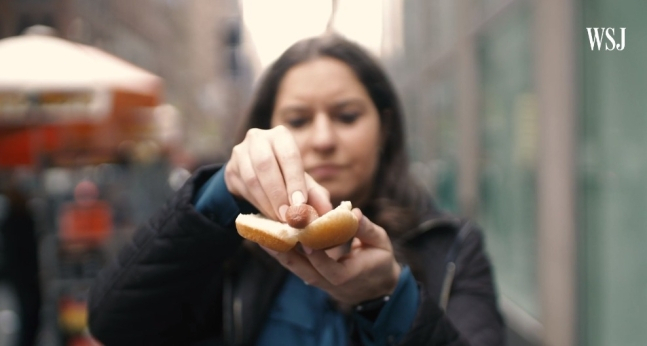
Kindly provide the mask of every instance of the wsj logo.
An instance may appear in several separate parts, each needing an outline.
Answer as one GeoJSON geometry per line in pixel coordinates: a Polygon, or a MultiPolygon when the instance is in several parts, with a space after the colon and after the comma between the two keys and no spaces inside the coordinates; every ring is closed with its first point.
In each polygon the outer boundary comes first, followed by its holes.
{"type": "Polygon", "coordinates": [[[604,42],[604,47],[606,51],[614,51],[612,50],[622,51],[625,47],[625,32],[626,28],[620,28],[620,43],[616,44],[615,29],[613,28],[596,28],[586,27],[587,31],[589,40],[591,47],[591,51],[596,49],[600,51],[605,37],[607,42],[604,42]]]}

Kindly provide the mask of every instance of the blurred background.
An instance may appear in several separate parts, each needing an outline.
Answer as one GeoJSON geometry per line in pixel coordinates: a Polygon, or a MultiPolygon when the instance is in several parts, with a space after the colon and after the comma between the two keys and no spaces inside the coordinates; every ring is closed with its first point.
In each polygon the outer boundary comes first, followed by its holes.
{"type": "Polygon", "coordinates": [[[20,329],[33,331],[35,345],[95,345],[86,328],[86,289],[97,272],[134,231],[199,165],[226,159],[255,82],[262,70],[295,40],[324,32],[327,26],[369,48],[382,61],[399,89],[406,110],[412,168],[443,208],[477,220],[485,229],[487,246],[495,267],[501,307],[508,326],[510,345],[644,345],[647,338],[647,259],[643,254],[647,241],[647,69],[642,67],[647,58],[646,2],[641,0],[355,0],[0,0],[0,226],[0,345],[13,345],[20,329]],[[614,27],[616,43],[625,27],[623,50],[593,49],[585,28],[614,27]]]}

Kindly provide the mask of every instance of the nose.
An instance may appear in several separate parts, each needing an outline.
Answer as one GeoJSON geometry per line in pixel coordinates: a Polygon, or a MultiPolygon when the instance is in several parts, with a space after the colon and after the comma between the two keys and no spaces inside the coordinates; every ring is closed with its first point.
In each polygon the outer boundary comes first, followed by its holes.
{"type": "Polygon", "coordinates": [[[334,125],[326,113],[320,111],[315,117],[310,138],[313,149],[323,153],[329,153],[335,150],[337,140],[335,130],[333,126],[334,125]]]}

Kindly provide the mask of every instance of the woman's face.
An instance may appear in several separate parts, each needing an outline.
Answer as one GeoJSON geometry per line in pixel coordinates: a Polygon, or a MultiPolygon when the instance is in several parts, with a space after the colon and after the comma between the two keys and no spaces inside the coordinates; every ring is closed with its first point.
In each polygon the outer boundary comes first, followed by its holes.
{"type": "Polygon", "coordinates": [[[336,59],[323,57],[294,66],[287,72],[279,86],[271,121],[271,126],[283,125],[291,131],[300,149],[305,170],[320,184],[329,190],[334,207],[343,200],[351,200],[356,207],[365,203],[371,191],[373,178],[378,166],[381,136],[379,115],[365,88],[346,64],[336,59]]]}

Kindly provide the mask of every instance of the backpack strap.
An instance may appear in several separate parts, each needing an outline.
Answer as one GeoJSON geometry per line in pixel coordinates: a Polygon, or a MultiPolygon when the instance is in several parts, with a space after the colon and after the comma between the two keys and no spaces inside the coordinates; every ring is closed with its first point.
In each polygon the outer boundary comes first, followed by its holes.
{"type": "Polygon", "coordinates": [[[445,273],[441,291],[439,304],[442,310],[446,310],[450,295],[452,285],[456,270],[456,262],[461,246],[463,242],[472,230],[471,223],[468,221],[461,220],[458,231],[452,244],[447,254],[444,262],[445,264],[445,273]]]}

